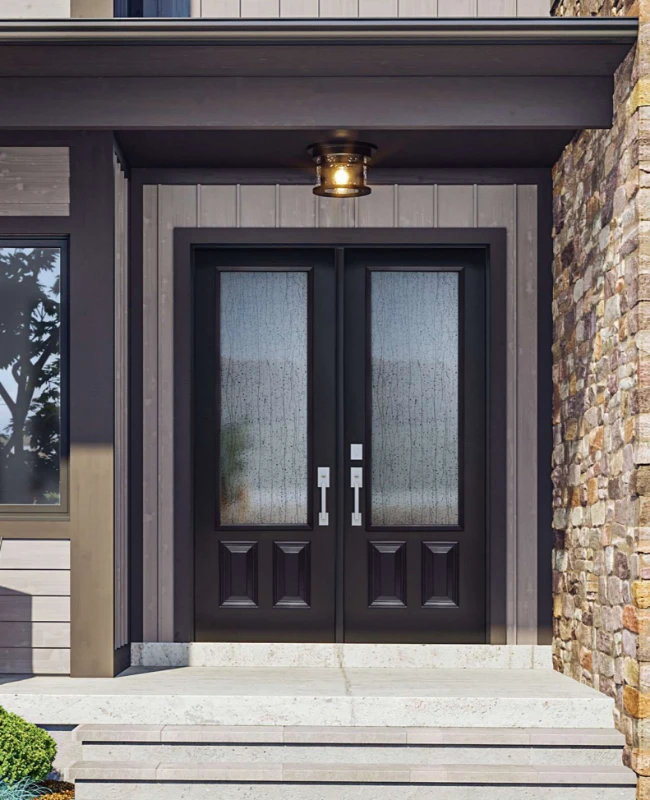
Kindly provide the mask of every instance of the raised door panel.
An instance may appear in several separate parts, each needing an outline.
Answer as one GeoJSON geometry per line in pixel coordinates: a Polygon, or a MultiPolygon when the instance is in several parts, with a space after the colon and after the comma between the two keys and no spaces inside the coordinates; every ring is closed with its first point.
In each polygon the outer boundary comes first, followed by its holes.
{"type": "Polygon", "coordinates": [[[374,542],[370,541],[368,551],[369,556],[368,571],[369,581],[368,604],[370,608],[404,608],[406,604],[406,583],[407,579],[406,568],[406,542],[374,542]]]}

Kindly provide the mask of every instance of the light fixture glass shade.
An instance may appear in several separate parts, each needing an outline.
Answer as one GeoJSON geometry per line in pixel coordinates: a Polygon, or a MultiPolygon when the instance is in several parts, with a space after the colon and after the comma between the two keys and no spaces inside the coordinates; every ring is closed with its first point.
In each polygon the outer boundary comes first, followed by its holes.
{"type": "Polygon", "coordinates": [[[337,198],[349,198],[358,197],[370,194],[371,190],[367,185],[367,173],[372,154],[375,149],[374,145],[359,142],[317,144],[310,146],[309,150],[316,164],[317,179],[318,183],[314,188],[314,194],[321,196],[337,198]]]}

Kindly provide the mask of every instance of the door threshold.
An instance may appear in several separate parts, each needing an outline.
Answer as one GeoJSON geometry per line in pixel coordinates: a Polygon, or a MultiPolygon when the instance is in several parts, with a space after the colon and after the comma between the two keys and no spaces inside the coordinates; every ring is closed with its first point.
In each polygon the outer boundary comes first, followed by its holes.
{"type": "Polygon", "coordinates": [[[552,669],[551,646],[539,645],[408,644],[258,643],[162,643],[149,642],[131,644],[131,663],[133,667],[152,668],[160,667],[289,668],[297,667],[316,668],[374,668],[401,669],[405,668],[476,669],[552,669]]]}

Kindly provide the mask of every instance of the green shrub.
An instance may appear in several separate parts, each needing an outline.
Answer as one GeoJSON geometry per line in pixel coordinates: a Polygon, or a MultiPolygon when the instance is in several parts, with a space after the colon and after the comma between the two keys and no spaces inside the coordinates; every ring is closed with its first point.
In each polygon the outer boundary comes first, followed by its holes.
{"type": "Polygon", "coordinates": [[[0,779],[8,785],[27,778],[37,781],[43,781],[51,771],[57,748],[54,739],[45,731],[0,707],[0,779]]]}

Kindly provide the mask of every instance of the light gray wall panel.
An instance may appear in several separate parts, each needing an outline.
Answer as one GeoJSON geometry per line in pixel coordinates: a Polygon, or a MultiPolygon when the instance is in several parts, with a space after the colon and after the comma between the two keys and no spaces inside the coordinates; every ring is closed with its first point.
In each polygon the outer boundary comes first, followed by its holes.
{"type": "Polygon", "coordinates": [[[505,17],[516,16],[517,11],[516,6],[516,0],[478,0],[478,17],[505,17]]]}
{"type": "Polygon", "coordinates": [[[435,187],[431,185],[413,186],[397,186],[397,227],[435,227],[435,187]]]}
{"type": "Polygon", "coordinates": [[[199,223],[201,227],[237,227],[237,187],[233,185],[213,185],[209,186],[201,186],[199,196],[199,223]]]}
{"type": "Polygon", "coordinates": [[[390,185],[374,186],[371,194],[358,200],[357,217],[357,227],[395,227],[396,187],[390,185]]]}
{"type": "Polygon", "coordinates": [[[201,11],[200,15],[206,18],[238,18],[240,15],[240,0],[201,0],[201,11]]]}
{"type": "Polygon", "coordinates": [[[70,650],[66,648],[8,648],[0,647],[0,673],[11,674],[22,674],[67,675],[70,671],[70,650]]]}
{"type": "Polygon", "coordinates": [[[477,0],[438,0],[438,15],[441,17],[475,17],[477,14],[477,0]]]}
{"type": "Polygon", "coordinates": [[[60,217],[69,216],[69,205],[52,203],[44,204],[0,203],[0,217],[60,217]]]}
{"type": "Polygon", "coordinates": [[[278,189],[274,186],[239,186],[239,227],[276,227],[276,194],[278,189]]]}
{"type": "Polygon", "coordinates": [[[158,618],[158,438],[159,420],[158,395],[158,186],[144,186],[143,193],[143,477],[143,635],[146,641],[159,641],[158,618]]]}
{"type": "Polygon", "coordinates": [[[280,16],[287,18],[313,18],[319,16],[319,4],[318,0],[280,0],[280,16]]]}
{"type": "Polygon", "coordinates": [[[312,18],[347,18],[351,17],[372,18],[429,18],[444,17],[467,18],[478,17],[544,17],[550,15],[551,0],[192,0],[192,15],[215,18],[257,17],[312,18]]]}
{"type": "Polygon", "coordinates": [[[336,227],[346,228],[355,226],[357,214],[357,202],[334,202],[330,199],[321,197],[318,200],[318,215],[319,227],[327,228],[336,227]]]}
{"type": "Polygon", "coordinates": [[[473,227],[476,223],[476,202],[475,187],[471,185],[441,185],[436,188],[436,226],[441,227],[473,227]]]}
{"type": "Polygon", "coordinates": [[[70,180],[69,147],[0,147],[0,216],[68,216],[70,212],[70,180]]]}
{"type": "Polygon", "coordinates": [[[517,573],[520,577],[517,589],[517,644],[537,644],[538,613],[536,581],[524,579],[520,576],[537,575],[538,557],[538,442],[538,379],[537,358],[530,356],[538,351],[537,265],[538,226],[537,219],[537,186],[518,186],[517,190],[516,207],[517,241],[516,263],[517,285],[516,291],[517,385],[517,430],[516,511],[517,573]]]}
{"type": "Polygon", "coordinates": [[[358,6],[359,0],[320,0],[320,12],[319,16],[325,18],[337,18],[358,17],[358,6]]]}
{"type": "Polygon", "coordinates": [[[517,315],[516,300],[517,296],[516,241],[516,186],[478,186],[478,227],[504,227],[515,234],[508,236],[507,251],[507,296],[505,313],[507,322],[507,379],[506,394],[507,416],[507,485],[508,489],[507,504],[507,574],[506,578],[508,586],[507,635],[509,644],[516,643],[518,581],[516,572],[517,560],[517,513],[515,489],[518,465],[516,444],[517,372],[517,315]]]}
{"type": "Polygon", "coordinates": [[[517,16],[522,17],[546,17],[550,16],[551,0],[517,0],[517,16]]]}
{"type": "Polygon", "coordinates": [[[280,0],[240,0],[241,14],[242,18],[277,18],[280,14],[280,0]]]}
{"type": "Polygon", "coordinates": [[[31,596],[70,596],[70,574],[68,570],[32,570],[23,569],[19,570],[0,570],[0,595],[13,595],[18,593],[31,596]]]}
{"type": "Polygon", "coordinates": [[[0,641],[5,648],[13,647],[26,648],[70,648],[70,622],[0,622],[0,641]]]}
{"type": "Polygon", "coordinates": [[[312,186],[296,185],[279,186],[279,227],[317,227],[317,198],[313,193],[312,186]]]}
{"type": "Polygon", "coordinates": [[[0,621],[5,622],[70,622],[70,598],[65,596],[37,596],[13,595],[0,596],[0,621]]]}
{"type": "MultiPolygon", "coordinates": [[[[537,337],[536,275],[537,269],[537,190],[534,186],[469,185],[377,185],[370,196],[350,203],[313,197],[311,186],[282,185],[166,186],[145,188],[145,273],[167,275],[150,281],[150,289],[145,292],[145,331],[150,325],[152,343],[157,339],[158,361],[145,360],[145,383],[151,396],[154,375],[165,372],[170,397],[173,363],[170,298],[166,289],[155,305],[150,293],[170,284],[172,276],[172,230],[175,224],[190,228],[197,216],[203,227],[313,227],[334,228],[357,227],[497,227],[507,231],[507,289],[508,377],[505,395],[508,428],[507,445],[508,493],[507,518],[507,634],[509,643],[536,643],[537,634],[537,493],[536,387],[537,337]],[[159,225],[147,217],[158,212],[159,225]],[[157,320],[152,327],[147,315],[157,320]],[[156,199],[164,193],[168,200],[156,199]]],[[[157,592],[155,601],[145,595],[145,609],[159,605],[159,625],[146,641],[167,640],[172,606],[162,596],[173,592],[173,562],[161,567],[165,559],[158,557],[159,579],[155,585],[153,570],[147,579],[145,558],[145,583],[157,592]]],[[[151,553],[170,546],[172,514],[168,499],[173,496],[173,473],[160,469],[157,508],[150,518],[160,520],[164,514],[171,524],[156,523],[157,542],[150,541],[151,553]]],[[[162,390],[159,385],[156,402],[149,407],[158,415],[155,439],[166,436],[168,443],[157,445],[158,463],[149,458],[147,470],[157,469],[164,451],[171,461],[173,407],[163,408],[162,390]]],[[[152,474],[145,475],[145,487],[152,483],[152,474]]]]}
{"type": "Polygon", "coordinates": [[[406,18],[434,18],[438,16],[438,4],[439,0],[399,0],[399,16],[406,18]]]}
{"type": "Polygon", "coordinates": [[[35,540],[15,539],[11,540],[5,539],[0,542],[0,570],[11,569],[31,569],[70,570],[70,542],[66,540],[35,540]]]}
{"type": "Polygon", "coordinates": [[[366,18],[379,18],[388,17],[396,18],[399,16],[398,9],[398,0],[359,0],[359,16],[366,18]]]}
{"type": "Polygon", "coordinates": [[[174,366],[173,303],[174,290],[173,269],[173,241],[174,229],[178,227],[198,227],[198,186],[159,186],[158,208],[159,212],[158,279],[158,408],[159,420],[158,459],[158,578],[159,582],[158,633],[162,641],[174,641],[174,509],[173,496],[174,474],[173,430],[174,414],[174,366]]]}
{"type": "Polygon", "coordinates": [[[0,673],[68,674],[70,669],[70,542],[66,540],[20,540],[0,539],[0,673]]]}

